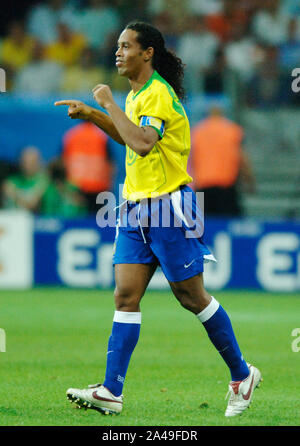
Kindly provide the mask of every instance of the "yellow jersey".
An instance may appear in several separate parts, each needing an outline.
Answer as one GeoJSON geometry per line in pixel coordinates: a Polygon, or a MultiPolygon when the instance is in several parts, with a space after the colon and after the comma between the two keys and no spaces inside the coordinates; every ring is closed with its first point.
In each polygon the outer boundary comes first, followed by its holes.
{"type": "Polygon", "coordinates": [[[180,186],[190,183],[192,179],[187,172],[187,163],[190,150],[190,127],[185,111],[174,90],[155,70],[153,75],[141,89],[134,94],[132,89],[127,97],[125,112],[128,118],[138,126],[150,126],[158,132],[159,139],[151,151],[143,158],[126,145],[126,177],[123,192],[124,198],[132,201],[136,201],[144,198],[155,197],[175,191],[180,186]]]}

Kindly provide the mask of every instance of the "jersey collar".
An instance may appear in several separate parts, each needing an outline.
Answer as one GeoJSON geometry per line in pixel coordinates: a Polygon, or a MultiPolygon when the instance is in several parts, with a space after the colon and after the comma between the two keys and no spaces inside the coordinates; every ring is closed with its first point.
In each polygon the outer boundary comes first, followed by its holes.
{"type": "Polygon", "coordinates": [[[152,83],[155,78],[157,78],[158,74],[156,70],[155,69],[153,73],[147,82],[143,85],[143,87],[139,90],[132,96],[133,100],[142,92],[146,90],[152,83]]]}

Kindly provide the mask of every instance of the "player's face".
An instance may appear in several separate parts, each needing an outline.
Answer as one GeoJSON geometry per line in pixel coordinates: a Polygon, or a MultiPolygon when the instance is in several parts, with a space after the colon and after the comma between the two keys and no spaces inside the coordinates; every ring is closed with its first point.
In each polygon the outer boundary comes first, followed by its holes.
{"type": "Polygon", "coordinates": [[[118,69],[118,72],[121,76],[125,76],[129,78],[133,78],[139,74],[143,68],[146,62],[149,58],[147,54],[147,49],[145,52],[141,46],[136,40],[137,32],[133,30],[129,29],[125,29],[121,34],[118,41],[118,48],[116,52],[116,65],[118,69]]]}

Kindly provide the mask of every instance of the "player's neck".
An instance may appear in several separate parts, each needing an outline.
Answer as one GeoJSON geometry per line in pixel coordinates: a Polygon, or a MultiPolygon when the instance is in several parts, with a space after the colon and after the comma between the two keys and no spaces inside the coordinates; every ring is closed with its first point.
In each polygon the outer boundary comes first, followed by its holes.
{"type": "Polygon", "coordinates": [[[130,79],[129,78],[129,82],[133,91],[134,94],[138,92],[148,81],[151,77],[153,75],[154,69],[149,67],[150,68],[146,70],[139,73],[137,76],[130,79]]]}

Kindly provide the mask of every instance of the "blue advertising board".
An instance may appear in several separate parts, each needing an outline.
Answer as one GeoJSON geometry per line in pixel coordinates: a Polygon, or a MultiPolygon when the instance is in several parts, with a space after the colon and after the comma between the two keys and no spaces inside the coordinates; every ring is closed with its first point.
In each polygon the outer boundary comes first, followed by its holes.
{"type": "MultiPolygon", "coordinates": [[[[294,292],[300,290],[300,222],[268,221],[253,219],[222,220],[206,219],[204,239],[217,259],[217,263],[212,262],[205,265],[204,279],[207,287],[213,289],[255,288],[273,291],[294,292]]],[[[42,284],[61,285],[73,287],[94,287],[105,288],[114,286],[112,261],[113,247],[115,232],[114,228],[98,228],[95,219],[69,220],[36,218],[34,228],[34,284],[42,284]]],[[[152,279],[151,285],[155,288],[164,288],[168,285],[160,269],[152,279]]]]}

